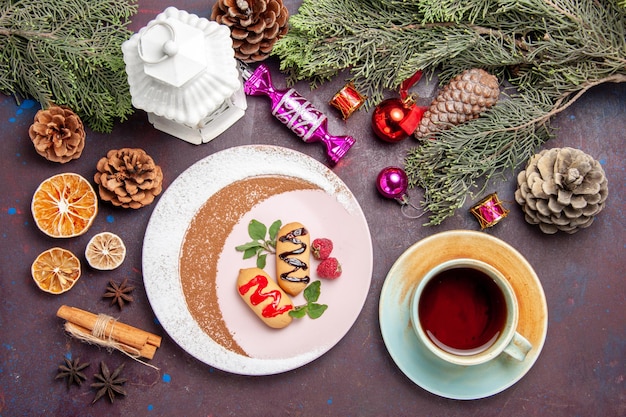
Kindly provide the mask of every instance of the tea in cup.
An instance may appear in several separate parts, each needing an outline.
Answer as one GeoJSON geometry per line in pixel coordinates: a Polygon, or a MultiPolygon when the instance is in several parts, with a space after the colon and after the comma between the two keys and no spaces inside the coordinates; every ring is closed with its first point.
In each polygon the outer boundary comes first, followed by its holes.
{"type": "Polygon", "coordinates": [[[523,361],[532,347],[531,343],[516,331],[519,314],[517,301],[514,290],[502,273],[487,263],[473,259],[453,259],[440,264],[428,271],[415,289],[411,303],[411,320],[416,334],[426,348],[441,359],[457,365],[478,365],[506,354],[518,361],[523,361]]]}

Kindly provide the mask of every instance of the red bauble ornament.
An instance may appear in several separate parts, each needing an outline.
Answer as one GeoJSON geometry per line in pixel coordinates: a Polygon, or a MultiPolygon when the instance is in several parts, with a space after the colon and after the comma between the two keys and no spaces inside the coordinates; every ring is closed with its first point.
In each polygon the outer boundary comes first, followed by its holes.
{"type": "Polygon", "coordinates": [[[388,142],[398,142],[406,138],[414,132],[427,108],[421,107],[410,101],[393,98],[383,101],[375,107],[372,117],[372,127],[376,135],[381,139],[388,142]]]}
{"type": "Polygon", "coordinates": [[[429,107],[417,106],[408,91],[413,85],[419,81],[422,75],[422,71],[417,71],[413,76],[403,81],[400,87],[400,98],[393,98],[382,101],[374,110],[372,117],[372,127],[376,135],[381,139],[388,142],[398,142],[406,138],[413,133],[419,124],[424,113],[429,107]]]}

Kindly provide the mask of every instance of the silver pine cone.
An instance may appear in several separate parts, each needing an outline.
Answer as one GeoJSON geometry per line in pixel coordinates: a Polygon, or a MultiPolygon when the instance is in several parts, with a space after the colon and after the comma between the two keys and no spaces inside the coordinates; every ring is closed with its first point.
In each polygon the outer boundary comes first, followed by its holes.
{"type": "Polygon", "coordinates": [[[591,225],[595,217],[604,207],[608,194],[608,182],[604,171],[599,162],[581,150],[565,147],[544,150],[530,158],[525,169],[517,175],[518,187],[515,193],[515,198],[524,211],[526,221],[531,224],[537,224],[544,233],[551,234],[561,231],[572,234],[591,225]]]}

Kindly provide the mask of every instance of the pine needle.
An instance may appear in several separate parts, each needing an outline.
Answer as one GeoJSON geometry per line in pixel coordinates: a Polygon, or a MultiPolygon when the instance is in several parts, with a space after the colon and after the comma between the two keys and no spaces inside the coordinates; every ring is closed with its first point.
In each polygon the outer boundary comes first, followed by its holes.
{"type": "Polygon", "coordinates": [[[18,101],[25,98],[31,98],[37,101],[45,108],[53,104],[66,105],[76,112],[87,125],[95,131],[110,132],[116,120],[124,121],[133,111],[120,44],[133,34],[127,29],[128,19],[137,12],[136,0],[65,0],[61,2],[50,0],[34,1],[0,1],[0,92],[15,96],[18,101]]]}

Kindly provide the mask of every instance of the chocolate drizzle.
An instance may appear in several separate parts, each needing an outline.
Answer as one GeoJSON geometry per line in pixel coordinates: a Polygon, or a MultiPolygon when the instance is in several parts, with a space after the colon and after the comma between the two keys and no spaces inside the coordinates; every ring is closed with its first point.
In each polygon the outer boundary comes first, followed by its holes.
{"type": "Polygon", "coordinates": [[[311,278],[307,275],[303,277],[293,277],[291,274],[301,269],[305,271],[308,270],[308,265],[299,259],[291,256],[300,254],[306,251],[307,246],[305,243],[298,239],[298,237],[308,234],[307,230],[304,228],[296,228],[285,235],[278,238],[282,242],[288,241],[299,247],[291,251],[282,252],[278,255],[280,259],[289,265],[295,268],[280,275],[280,279],[296,283],[308,283],[311,278]]]}

